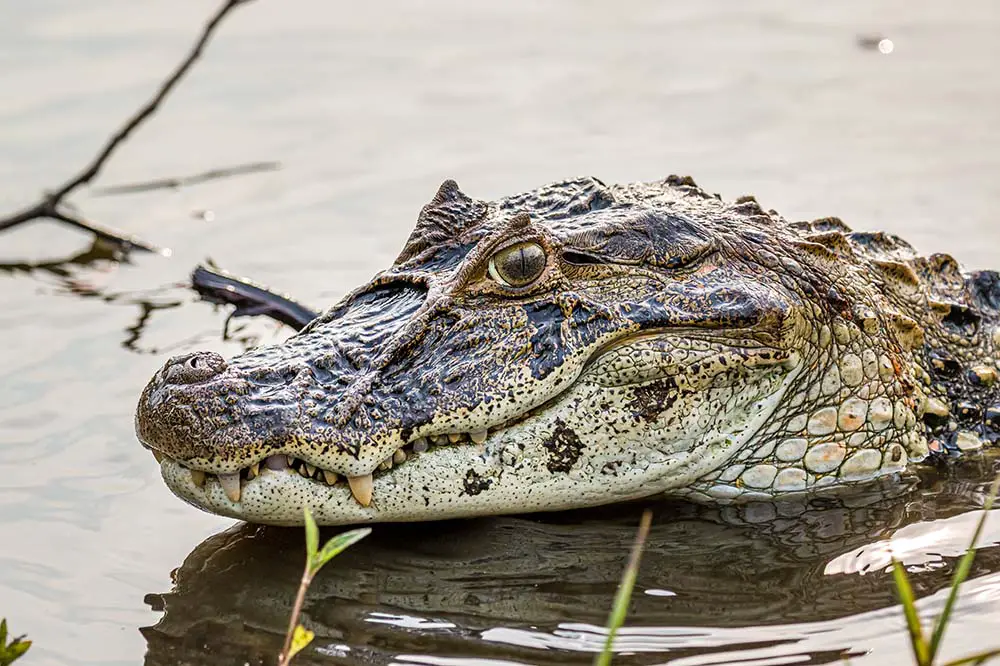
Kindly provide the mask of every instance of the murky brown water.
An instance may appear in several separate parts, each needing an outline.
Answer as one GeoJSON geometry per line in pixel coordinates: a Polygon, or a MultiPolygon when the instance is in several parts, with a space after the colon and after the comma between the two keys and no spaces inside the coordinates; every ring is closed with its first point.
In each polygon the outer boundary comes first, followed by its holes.
{"type": "MultiPolygon", "coordinates": [[[[169,354],[197,347],[235,353],[242,342],[219,339],[224,314],[175,286],[205,257],[323,307],[392,261],[419,209],[445,177],[455,177],[474,197],[491,198],[578,174],[625,182],[684,172],[729,197],[750,192],[793,219],[837,214],[857,228],[893,230],[926,251],[949,251],[971,267],[1000,267],[996,213],[1000,206],[1000,11],[993,0],[954,3],[642,2],[346,3],[258,0],[231,17],[205,60],[156,118],[110,163],[101,185],[180,175],[243,162],[280,159],[285,169],[171,191],[112,197],[83,193],[73,199],[88,215],[174,249],[172,259],[138,255],[126,266],[87,251],[88,238],[43,222],[0,236],[0,614],[36,641],[29,664],[206,663],[268,663],[277,650],[301,563],[299,531],[240,527],[189,508],[165,491],[152,460],[133,440],[132,413],[140,387],[169,354]],[[895,41],[890,55],[858,46],[858,36],[880,33],[895,41]]],[[[621,663],[837,663],[848,653],[856,664],[907,663],[904,628],[883,569],[886,538],[904,538],[924,611],[934,613],[995,462],[979,460],[893,496],[854,497],[849,506],[787,507],[779,520],[764,510],[716,513],[676,504],[654,503],[657,516],[621,649],[621,663]]],[[[636,507],[586,513],[377,528],[374,536],[337,560],[318,580],[305,610],[318,641],[302,662],[469,664],[488,659],[524,663],[581,663],[594,651],[639,514],[636,507]]],[[[213,3],[174,0],[8,3],[0,23],[0,210],[13,209],[81,167],[117,123],[147,96],[188,44],[213,3]]],[[[951,656],[1000,644],[1000,523],[992,522],[946,647],[951,656]]],[[[243,324],[242,340],[278,340],[288,332],[261,320],[243,324]]]]}

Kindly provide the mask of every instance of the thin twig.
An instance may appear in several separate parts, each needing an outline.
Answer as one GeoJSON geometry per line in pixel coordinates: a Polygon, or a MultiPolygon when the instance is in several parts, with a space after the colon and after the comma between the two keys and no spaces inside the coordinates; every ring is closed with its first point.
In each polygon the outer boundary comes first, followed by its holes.
{"type": "Polygon", "coordinates": [[[109,186],[95,189],[93,193],[99,196],[119,195],[152,191],[158,189],[176,189],[187,186],[199,184],[213,180],[234,176],[277,170],[281,168],[281,163],[274,161],[256,162],[230,167],[214,169],[189,176],[157,179],[147,181],[109,186]]]}
{"type": "Polygon", "coordinates": [[[61,210],[64,198],[83,185],[88,184],[98,176],[104,165],[113,153],[129,136],[136,129],[153,114],[199,58],[216,29],[228,13],[237,7],[253,0],[226,0],[205,25],[197,41],[184,59],[161,85],[155,95],[128,119],[126,123],[108,139],[101,151],[80,173],[53,191],[46,194],[42,200],[22,210],[0,219],[0,231],[36,219],[49,218],[87,230],[108,241],[119,243],[123,248],[150,251],[160,251],[153,246],[67,214],[61,210]]]}
{"type": "Polygon", "coordinates": [[[93,222],[86,221],[58,210],[55,210],[48,215],[50,218],[92,233],[99,239],[117,246],[126,252],[133,249],[160,254],[166,256],[172,254],[168,248],[160,248],[136,237],[116,231],[93,222]]]}
{"type": "Polygon", "coordinates": [[[290,651],[295,628],[298,624],[298,620],[304,603],[304,599],[311,582],[312,578],[307,561],[307,566],[300,581],[289,622],[290,622],[281,653],[279,655],[278,666],[287,666],[291,658],[290,651]]]}

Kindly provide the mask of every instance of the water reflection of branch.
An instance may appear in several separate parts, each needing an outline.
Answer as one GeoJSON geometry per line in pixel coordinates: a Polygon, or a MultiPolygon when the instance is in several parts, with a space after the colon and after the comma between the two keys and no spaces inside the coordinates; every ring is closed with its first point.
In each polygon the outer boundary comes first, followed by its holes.
{"type": "Polygon", "coordinates": [[[203,301],[219,306],[234,305],[234,310],[227,316],[223,329],[223,340],[237,342],[245,349],[258,345],[261,337],[246,325],[232,326],[232,320],[239,317],[264,316],[298,331],[318,314],[291,299],[244,278],[239,278],[218,268],[196,267],[189,281],[177,282],[150,289],[118,292],[110,291],[81,275],[116,266],[128,258],[121,248],[96,239],[86,250],[65,257],[35,262],[0,262],[0,275],[41,272],[54,277],[55,291],[86,299],[96,299],[106,303],[139,307],[139,314],[134,323],[126,328],[122,346],[135,353],[156,354],[184,348],[216,336],[200,333],[162,347],[141,347],[140,342],[147,326],[154,313],[179,307],[193,301],[192,289],[203,301]]]}
{"type": "Polygon", "coordinates": [[[35,262],[8,262],[0,263],[0,273],[16,274],[21,273],[30,273],[39,271],[51,274],[61,279],[72,279],[72,267],[91,267],[103,261],[112,262],[119,262],[127,260],[120,247],[103,242],[99,238],[95,240],[86,250],[64,258],[35,262]]]}
{"type": "Polygon", "coordinates": [[[199,184],[213,180],[235,176],[277,170],[281,168],[281,163],[274,161],[256,162],[228,167],[209,170],[190,176],[158,179],[133,183],[122,184],[95,189],[94,193],[100,196],[105,196],[138,193],[161,189],[176,189],[186,186],[199,184]]]}
{"type": "Polygon", "coordinates": [[[107,141],[96,157],[77,175],[50,192],[46,193],[40,201],[0,220],[0,231],[37,219],[52,219],[93,233],[97,238],[116,245],[124,251],[137,250],[166,254],[167,251],[136,238],[83,219],[70,211],[64,200],[71,193],[96,178],[107,161],[118,147],[144,122],[155,113],[159,106],[188,72],[201,55],[205,47],[222,21],[234,8],[253,0],[226,0],[205,25],[197,41],[182,61],[161,85],[152,98],[129,118],[107,141]]]}

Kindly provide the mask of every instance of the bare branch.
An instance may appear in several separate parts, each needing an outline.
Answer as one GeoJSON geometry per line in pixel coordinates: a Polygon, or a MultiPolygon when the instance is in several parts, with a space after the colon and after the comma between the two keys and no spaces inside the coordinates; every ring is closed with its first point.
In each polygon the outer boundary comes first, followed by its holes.
{"type": "Polygon", "coordinates": [[[160,254],[166,256],[171,253],[168,249],[155,246],[133,236],[118,232],[93,222],[89,222],[57,210],[46,215],[50,218],[92,233],[101,241],[107,242],[119,247],[126,252],[133,249],[160,254]]]}
{"type": "Polygon", "coordinates": [[[116,232],[70,216],[59,210],[64,198],[81,186],[90,183],[100,172],[105,163],[119,146],[136,129],[157,110],[159,106],[187,73],[202,54],[203,50],[226,15],[237,7],[253,0],[226,0],[204,26],[198,39],[185,58],[162,84],[156,93],[147,103],[131,116],[117,132],[110,137],[98,155],[76,176],[45,196],[41,201],[5,218],[0,218],[0,231],[34,219],[49,218],[87,230],[105,240],[118,243],[124,248],[157,251],[155,247],[116,232]]]}
{"type": "Polygon", "coordinates": [[[232,9],[251,0],[227,0],[206,24],[199,38],[187,56],[165,81],[152,99],[131,117],[128,122],[111,137],[99,155],[75,178],[64,185],[53,194],[54,198],[58,200],[81,185],[88,183],[98,175],[104,164],[116,148],[143,122],[156,111],[161,103],[201,56],[204,48],[221,22],[232,9]]]}
{"type": "Polygon", "coordinates": [[[275,293],[260,285],[219,270],[198,266],[191,275],[191,286],[204,300],[218,304],[231,304],[237,306],[227,319],[224,335],[228,332],[228,325],[231,318],[243,316],[266,316],[283,323],[298,331],[318,316],[316,312],[289,298],[275,293]]]}

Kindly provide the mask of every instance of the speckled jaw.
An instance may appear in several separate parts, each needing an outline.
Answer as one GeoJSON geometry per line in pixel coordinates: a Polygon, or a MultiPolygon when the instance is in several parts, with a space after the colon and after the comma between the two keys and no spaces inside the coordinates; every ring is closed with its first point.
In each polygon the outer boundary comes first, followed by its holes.
{"type": "Polygon", "coordinates": [[[771,415],[802,367],[798,355],[755,345],[744,347],[676,331],[672,334],[645,334],[620,341],[586,364],[572,385],[542,406],[489,431],[416,438],[384,461],[362,493],[367,505],[358,500],[358,489],[345,479],[300,459],[272,456],[232,476],[198,473],[168,458],[161,459],[161,473],[169,488],[185,501],[207,511],[257,523],[299,525],[306,505],[320,524],[334,525],[370,522],[416,521],[589,507],[629,500],[682,488],[723,465],[749,441],[771,415]]]}

